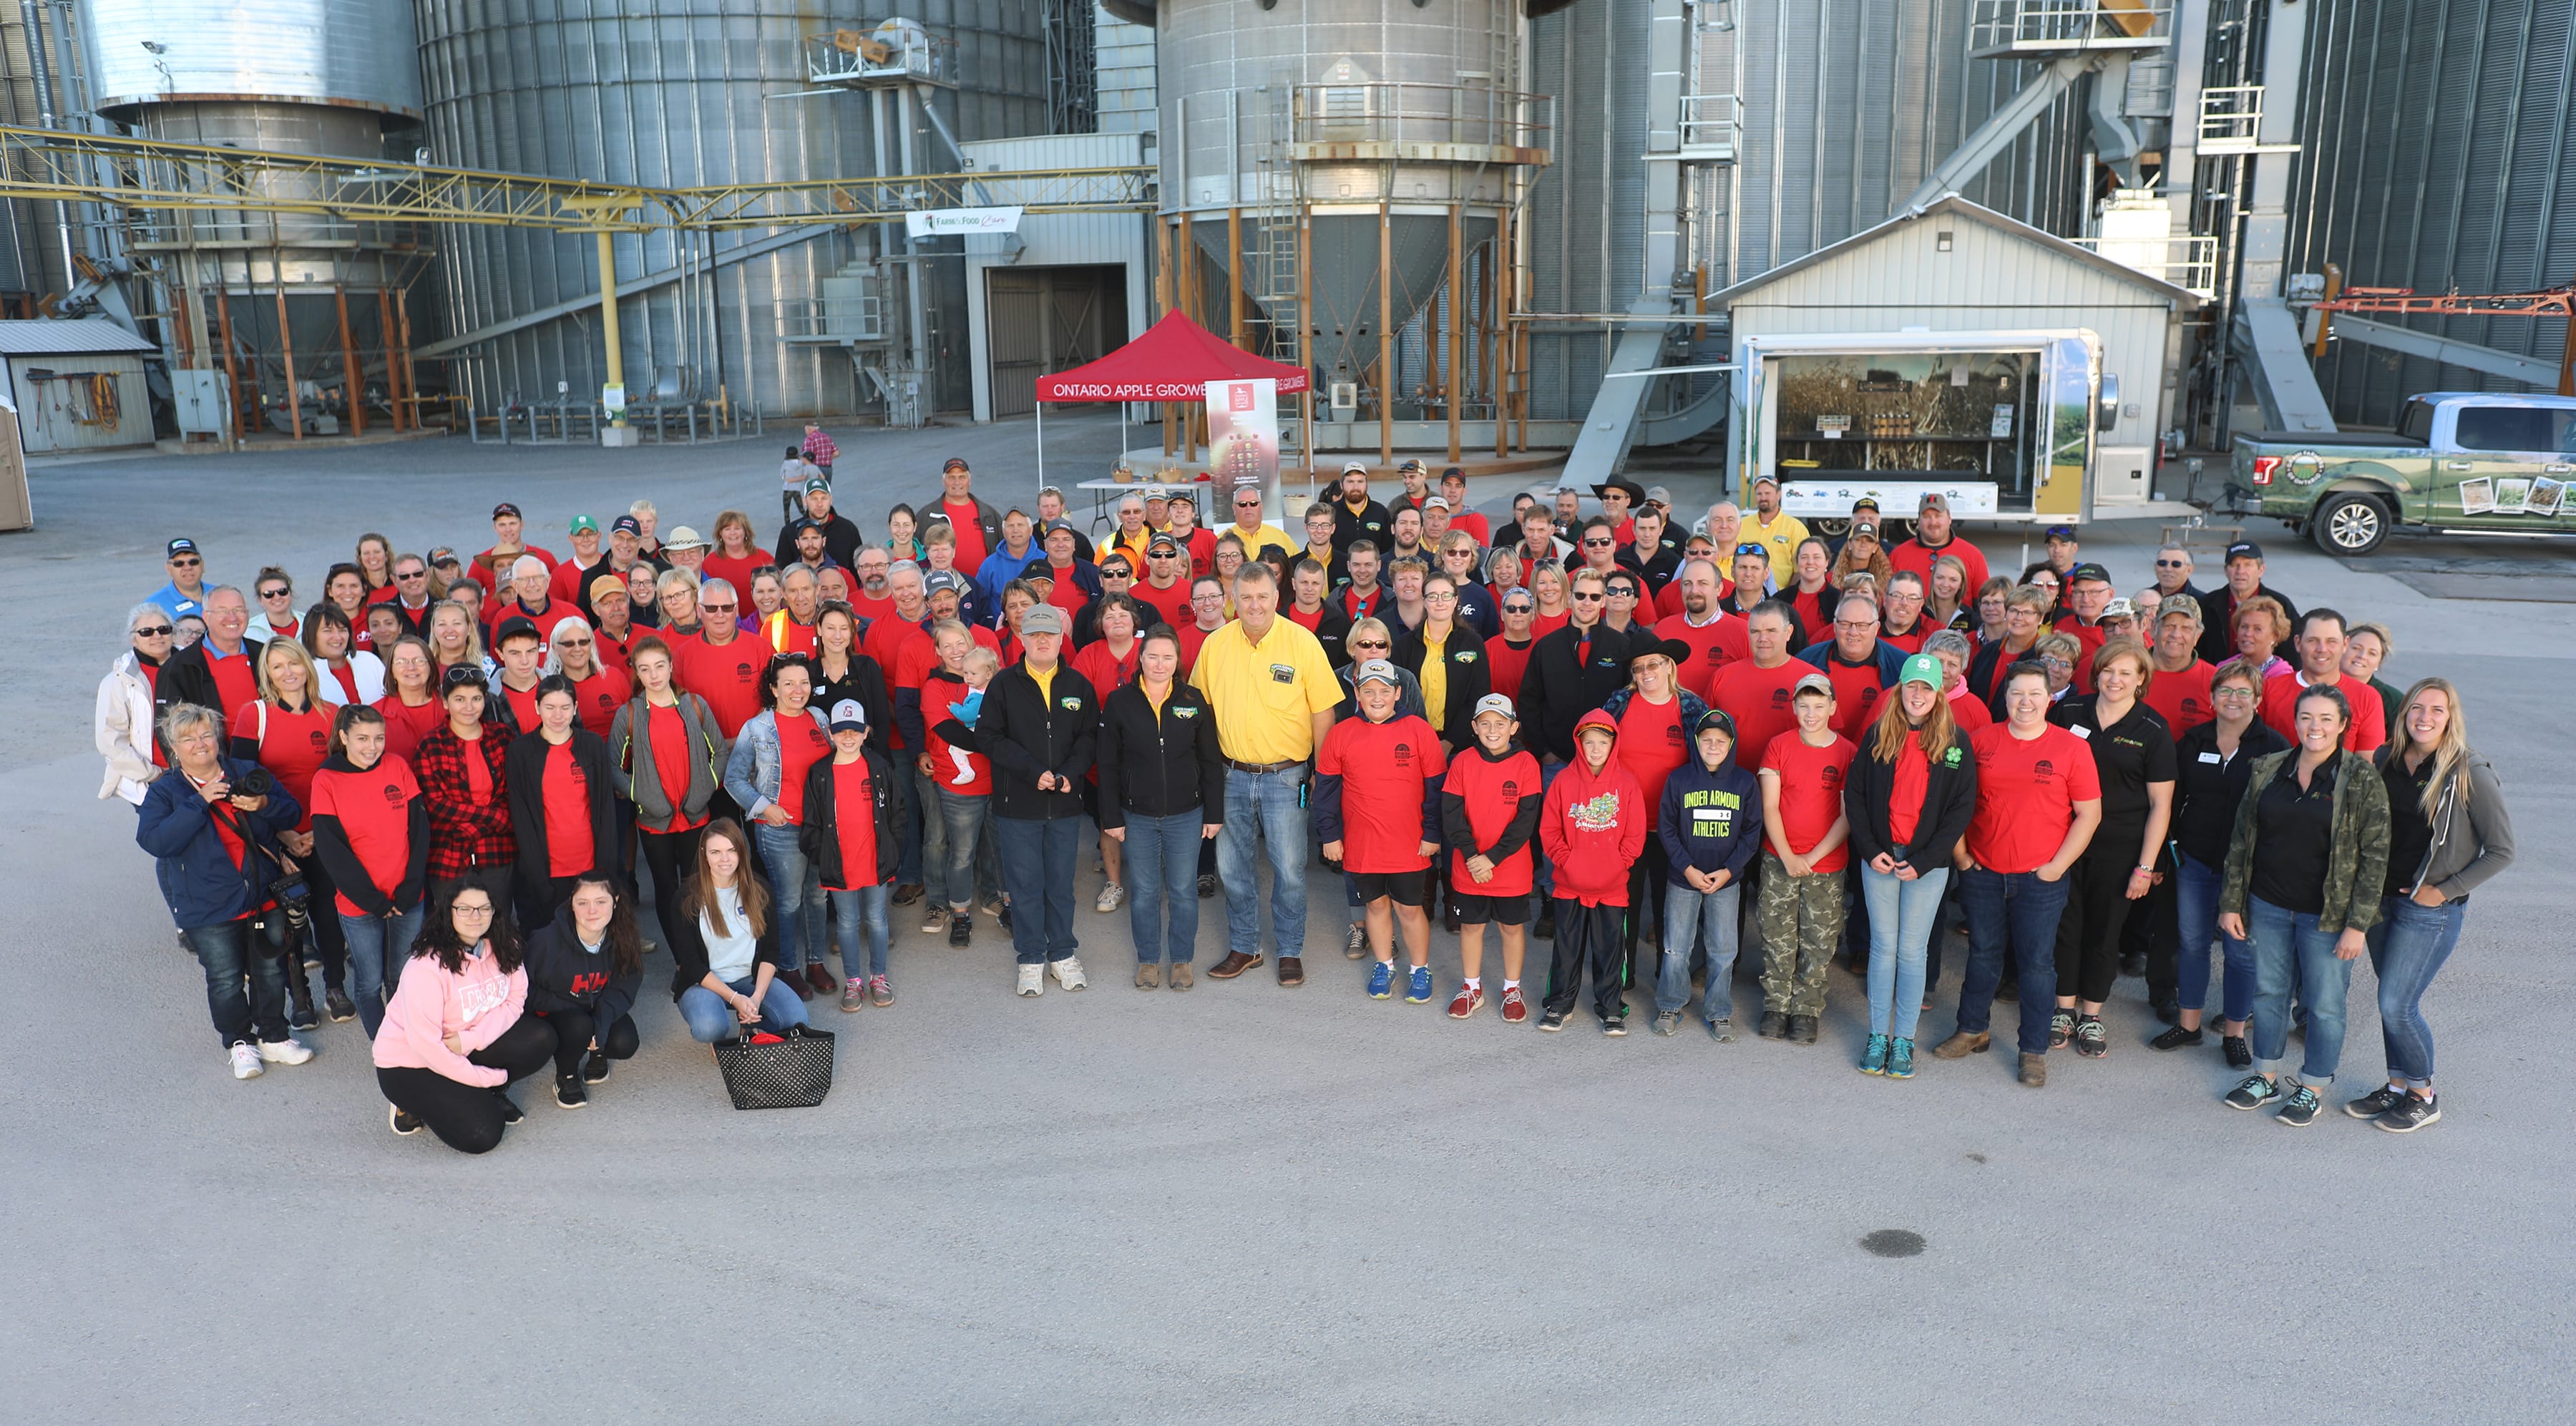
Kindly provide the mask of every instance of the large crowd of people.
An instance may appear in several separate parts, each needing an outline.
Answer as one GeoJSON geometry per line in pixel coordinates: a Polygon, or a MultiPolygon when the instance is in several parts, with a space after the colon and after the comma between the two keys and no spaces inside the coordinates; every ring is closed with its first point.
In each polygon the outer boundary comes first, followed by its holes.
{"type": "Polygon", "coordinates": [[[2386,1080],[2345,1110],[2398,1133],[2440,1118],[2423,995],[2458,941],[2470,895],[2514,857],[2504,797],[2450,681],[2379,682],[2391,632],[2272,590],[2258,546],[2233,544],[2209,589],[2176,546],[2128,596],[2064,526],[2047,530],[2048,559],[2000,576],[1930,494],[1903,540],[1866,500],[1838,541],[1811,534],[1767,479],[1694,520],[1630,481],[1522,493],[1498,521],[1468,507],[1464,473],[1408,463],[1384,502],[1356,463],[1285,532],[1254,488],[1139,486],[1096,533],[1076,527],[1058,490],[998,510],[952,458],[933,502],[895,506],[878,540],[833,507],[831,440],[812,428],[781,466],[788,520],[767,549],[742,510],[664,529],[651,502],[567,522],[568,556],[529,544],[519,506],[498,504],[480,554],[362,534],[308,604],[281,566],[215,583],[196,539],[167,542],[169,584],[135,605],[96,704],[104,797],[127,801],[236,1077],[314,1057],[297,1033],[354,1017],[368,1037],[392,1127],[481,1153],[522,1117],[509,1085],[544,1072],[569,1110],[637,1051],[645,958],[667,952],[679,1021],[696,1042],[794,1032],[818,997],[850,1012],[894,1007],[893,946],[972,948],[980,913],[1009,937],[1018,996],[1084,989],[1075,907],[1088,844],[1101,879],[1095,912],[1128,912],[1137,990],[1193,989],[1201,900],[1223,899],[1225,953],[1203,975],[1304,984],[1312,871],[1337,879],[1350,912],[1339,946],[1373,999],[1437,1000],[1441,934],[1458,942],[1447,1016],[1626,1034],[1637,1002],[1657,1034],[1736,1038],[1738,955],[1758,979],[1753,1035],[1814,1045],[1838,962],[1866,987],[1860,1072],[1893,1079],[1990,1050],[1995,1002],[2017,1003],[2016,1078],[2044,1086],[2052,1050],[2106,1057],[2116,982],[2141,977],[2162,1052],[2215,1048],[2242,1078],[2223,1103],[2311,1124],[2339,1075],[2353,962],[2376,970],[2386,1080]],[[1952,1034],[1918,1045],[1952,934],[1966,941],[1952,1034]],[[1524,991],[1531,938],[1551,942],[1544,982],[1524,991]],[[1486,928],[1500,939],[1499,984],[1486,979],[1486,928]]]}

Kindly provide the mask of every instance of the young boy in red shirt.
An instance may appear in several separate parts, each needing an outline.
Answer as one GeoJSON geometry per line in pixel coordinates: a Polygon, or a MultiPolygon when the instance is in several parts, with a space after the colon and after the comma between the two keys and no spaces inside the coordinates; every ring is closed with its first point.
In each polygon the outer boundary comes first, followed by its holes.
{"type": "Polygon", "coordinates": [[[1832,680],[1821,672],[1802,676],[1792,691],[1797,730],[1771,739],[1759,768],[1765,837],[1758,901],[1764,944],[1764,1009],[1757,1028],[1760,1037],[1815,1044],[1830,963],[1843,931],[1848,824],[1844,810],[1844,782],[1857,748],[1831,730],[1837,701],[1832,680]]]}
{"type": "Polygon", "coordinates": [[[1535,758],[1515,742],[1519,726],[1511,699],[1491,693],[1477,702],[1472,722],[1476,743],[1451,760],[1441,799],[1443,823],[1452,852],[1451,905],[1457,913],[1463,982],[1448,1011],[1451,1018],[1469,1019],[1484,1002],[1480,973],[1485,927],[1490,921],[1500,929],[1504,975],[1500,1014],[1507,1023],[1520,1024],[1528,1014],[1520,987],[1533,876],[1531,843],[1537,829],[1543,795],[1541,771],[1535,758]]]}
{"type": "Polygon", "coordinates": [[[1368,940],[1375,957],[1367,982],[1369,997],[1383,1000],[1392,994],[1394,924],[1402,924],[1410,966],[1406,1003],[1423,1004],[1432,998],[1428,919],[1422,907],[1426,871],[1441,845],[1440,776],[1446,764],[1435,732],[1419,715],[1395,716],[1400,681],[1394,664],[1370,659],[1355,674],[1354,695],[1363,716],[1335,724],[1317,756],[1314,820],[1325,858],[1341,861],[1363,906],[1368,940]]]}
{"type": "Polygon", "coordinates": [[[1579,719],[1574,732],[1579,754],[1548,786],[1539,821],[1541,844],[1554,869],[1555,933],[1550,983],[1539,1028],[1561,1032],[1581,991],[1585,965],[1590,964],[1595,1012],[1606,1036],[1625,1035],[1623,922],[1630,869],[1641,851],[1654,815],[1633,775],[1614,757],[1618,734],[1616,720],[1596,709],[1579,719]]]}

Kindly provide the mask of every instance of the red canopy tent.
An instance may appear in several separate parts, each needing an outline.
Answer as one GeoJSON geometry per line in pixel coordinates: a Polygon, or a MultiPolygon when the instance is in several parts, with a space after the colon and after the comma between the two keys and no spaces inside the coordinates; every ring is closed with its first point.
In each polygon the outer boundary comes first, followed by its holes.
{"type": "Polygon", "coordinates": [[[1040,485],[1045,485],[1043,459],[1043,404],[1050,402],[1162,402],[1202,400],[1208,381],[1273,378],[1281,395],[1306,392],[1310,381],[1304,369],[1270,360],[1235,347],[1175,309],[1136,340],[1100,358],[1068,371],[1039,377],[1035,384],[1040,439],[1039,464],[1040,485]]]}

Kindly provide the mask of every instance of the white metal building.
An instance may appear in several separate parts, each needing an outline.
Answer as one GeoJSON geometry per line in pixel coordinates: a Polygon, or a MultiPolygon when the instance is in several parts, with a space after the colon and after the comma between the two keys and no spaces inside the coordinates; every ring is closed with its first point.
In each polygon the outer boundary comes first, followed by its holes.
{"type": "Polygon", "coordinates": [[[1971,468],[1981,459],[2006,486],[2004,507],[2013,509],[2012,478],[2022,477],[2021,509],[2082,519],[2092,504],[2142,504],[2151,498],[2158,433],[2170,425],[2186,315],[2201,304],[2193,292],[1951,194],[1715,294],[1728,311],[1738,394],[1729,444],[1730,483],[1741,491],[1761,471],[1795,482],[1801,469],[1971,468]],[[1833,354],[1848,369],[1851,412],[1798,411],[1785,418],[1775,406],[1798,373],[1782,368],[1781,352],[1833,354]],[[2034,499],[2030,481],[2047,487],[2050,441],[2063,467],[2062,409],[2092,402],[2108,407],[2085,413],[2097,475],[2089,503],[2074,505],[2071,485],[2034,499]],[[2090,375],[2073,368],[2087,349],[2096,358],[2090,375]]]}
{"type": "Polygon", "coordinates": [[[153,344],[106,319],[88,318],[71,320],[0,320],[0,382],[5,382],[6,400],[18,410],[24,450],[31,454],[150,445],[155,433],[142,355],[158,351],[153,344]]]}
{"type": "MultiPolygon", "coordinates": [[[[1134,212],[1024,215],[1014,233],[973,234],[964,239],[974,418],[979,422],[1031,414],[1035,378],[1097,358],[1143,333],[1150,324],[1150,230],[1148,216],[1134,212]]],[[[1129,132],[969,142],[962,149],[978,171],[1054,170],[1133,165],[1142,161],[1141,135],[1129,132]]],[[[1006,184],[982,184],[981,204],[1006,207],[1016,200],[1006,184]]]]}

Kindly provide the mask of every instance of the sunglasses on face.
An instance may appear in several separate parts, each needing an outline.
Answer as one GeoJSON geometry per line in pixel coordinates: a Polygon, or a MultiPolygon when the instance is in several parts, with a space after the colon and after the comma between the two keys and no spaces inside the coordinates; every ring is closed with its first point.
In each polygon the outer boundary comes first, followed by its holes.
{"type": "Polygon", "coordinates": [[[1368,640],[1352,641],[1351,647],[1363,649],[1385,649],[1390,647],[1389,643],[1385,641],[1368,640]]]}
{"type": "Polygon", "coordinates": [[[720,605],[709,603],[701,604],[702,611],[711,614],[722,614],[735,612],[738,608],[738,603],[728,603],[720,605]]]}
{"type": "Polygon", "coordinates": [[[558,647],[572,647],[587,648],[594,646],[594,640],[587,638],[557,640],[558,647]]]}
{"type": "Polygon", "coordinates": [[[1606,598],[1605,594],[1598,592],[1576,591],[1569,596],[1576,602],[1603,602],[1606,598]]]}
{"type": "Polygon", "coordinates": [[[1502,612],[1506,614],[1529,614],[1534,613],[1535,604],[1527,603],[1518,603],[1502,605],[1502,612]]]}
{"type": "Polygon", "coordinates": [[[1614,540],[1609,538],[1587,537],[1582,542],[1586,548],[1606,548],[1611,547],[1615,544],[1614,540]]]}
{"type": "Polygon", "coordinates": [[[1606,592],[1609,598],[1625,598],[1633,600],[1638,597],[1637,591],[1630,587],[1622,585],[1609,588],[1606,592]]]}
{"type": "Polygon", "coordinates": [[[2186,561],[2159,559],[2154,564],[2159,568],[2185,568],[2186,561]]]}
{"type": "Polygon", "coordinates": [[[202,560],[194,557],[172,559],[168,562],[171,567],[178,568],[196,568],[202,566],[202,560]]]}
{"type": "Polygon", "coordinates": [[[264,601],[268,600],[289,598],[292,590],[281,588],[260,591],[258,597],[264,601]]]}
{"type": "Polygon", "coordinates": [[[174,626],[167,624],[160,624],[135,628],[131,632],[134,637],[143,638],[169,637],[175,633],[174,626]]]}

